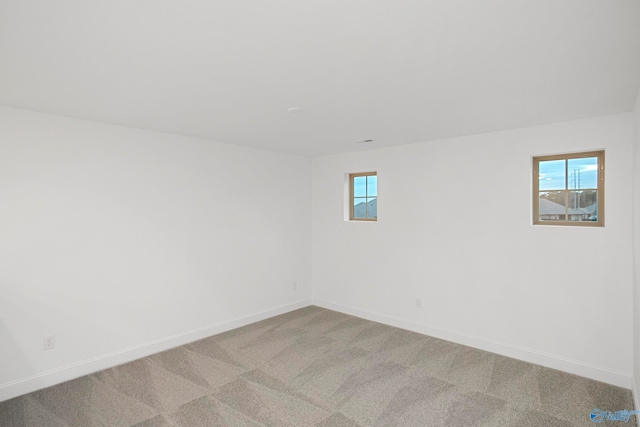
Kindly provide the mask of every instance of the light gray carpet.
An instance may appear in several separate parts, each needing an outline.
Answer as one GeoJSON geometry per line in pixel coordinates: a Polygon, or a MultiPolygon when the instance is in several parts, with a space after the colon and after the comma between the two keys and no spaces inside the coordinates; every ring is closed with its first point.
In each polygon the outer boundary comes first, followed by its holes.
{"type": "Polygon", "coordinates": [[[635,425],[635,415],[629,423],[611,421],[594,424],[588,416],[594,408],[613,411],[633,408],[631,391],[539,366],[324,309],[311,306],[152,356],[0,403],[0,426],[145,426],[345,426],[549,426],[635,425]]]}

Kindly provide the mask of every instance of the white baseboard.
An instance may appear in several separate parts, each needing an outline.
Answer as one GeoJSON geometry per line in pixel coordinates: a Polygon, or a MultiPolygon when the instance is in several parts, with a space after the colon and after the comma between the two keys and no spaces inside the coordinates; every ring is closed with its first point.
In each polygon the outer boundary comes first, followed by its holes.
{"type": "Polygon", "coordinates": [[[266,310],[218,323],[206,326],[128,348],[99,356],[76,363],[3,384],[0,384],[0,402],[31,392],[119,365],[192,342],[282,314],[311,305],[311,298],[279,306],[266,310]]]}
{"type": "Polygon", "coordinates": [[[317,298],[313,298],[275,307],[270,309],[207,326],[107,354],[0,385],[0,402],[31,392],[125,363],[195,341],[311,305],[317,306],[438,338],[570,373],[632,390],[635,408],[640,409],[639,395],[631,374],[617,371],[562,357],[438,328],[335,303],[317,298]]]}
{"type": "MultiPolygon", "coordinates": [[[[638,390],[636,386],[636,382],[635,377],[632,377],[632,393],[634,404],[634,409],[639,410],[640,410],[640,397],[638,394],[638,390]]],[[[640,422],[640,416],[638,417],[637,418],[637,422],[640,422]]]]}
{"type": "MultiPolygon", "coordinates": [[[[632,388],[633,383],[631,374],[610,369],[563,357],[486,339],[426,325],[335,303],[313,297],[313,305],[340,312],[373,321],[472,347],[562,371],[603,382],[628,389],[632,388]]],[[[640,408],[637,401],[635,400],[636,408],[640,408]]],[[[634,397],[637,399],[637,395],[634,390],[634,397]]]]}

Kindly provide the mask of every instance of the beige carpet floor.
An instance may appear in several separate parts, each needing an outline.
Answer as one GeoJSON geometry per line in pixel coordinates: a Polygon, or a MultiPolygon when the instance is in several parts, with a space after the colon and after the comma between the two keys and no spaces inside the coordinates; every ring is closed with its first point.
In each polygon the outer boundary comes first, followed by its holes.
{"type": "Polygon", "coordinates": [[[311,306],[116,367],[0,403],[0,426],[64,427],[91,426],[338,426],[488,426],[557,427],[607,425],[635,425],[635,414],[629,422],[605,421],[595,425],[588,415],[596,408],[611,412],[633,408],[632,395],[628,390],[487,352],[316,307],[311,306]]]}

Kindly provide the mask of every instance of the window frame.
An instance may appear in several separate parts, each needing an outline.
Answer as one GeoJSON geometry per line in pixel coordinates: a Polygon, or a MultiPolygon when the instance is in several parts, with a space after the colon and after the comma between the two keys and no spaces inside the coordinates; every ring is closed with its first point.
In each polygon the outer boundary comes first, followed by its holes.
{"type": "Polygon", "coordinates": [[[532,196],[533,200],[532,207],[532,213],[533,225],[569,226],[588,227],[604,227],[605,209],[604,210],[605,190],[605,150],[596,150],[562,154],[538,156],[532,157],[532,196]],[[568,161],[574,159],[587,158],[590,157],[597,157],[597,221],[571,221],[567,219],[569,214],[568,210],[569,206],[568,200],[570,189],[568,183],[569,178],[568,167],[568,161]],[[565,220],[540,220],[539,203],[539,163],[542,161],[552,161],[555,160],[565,160],[565,185],[563,190],[556,190],[565,192],[565,220]]]}
{"type": "MultiPolygon", "coordinates": [[[[358,177],[367,176],[377,176],[377,171],[373,171],[369,172],[351,173],[349,175],[349,220],[354,221],[377,222],[377,218],[354,218],[354,201],[355,197],[354,192],[354,178],[358,177]]],[[[377,200],[378,196],[377,191],[375,197],[377,200]]]]}

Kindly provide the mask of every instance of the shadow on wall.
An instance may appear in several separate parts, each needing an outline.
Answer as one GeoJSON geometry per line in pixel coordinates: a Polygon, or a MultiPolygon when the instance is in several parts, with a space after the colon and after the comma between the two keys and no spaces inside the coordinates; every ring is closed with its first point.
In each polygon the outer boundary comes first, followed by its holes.
{"type": "MultiPolygon", "coordinates": [[[[56,363],[71,351],[75,351],[87,342],[80,343],[81,339],[73,329],[73,325],[80,325],[84,328],[90,327],[104,338],[109,337],[109,333],[101,328],[89,319],[81,319],[63,312],[59,308],[41,300],[14,290],[3,288],[0,293],[0,388],[27,378],[39,384],[37,376],[57,367],[56,363]],[[59,339],[55,349],[44,350],[44,337],[58,334],[65,337],[66,348],[61,348],[59,339]]],[[[42,382],[42,386],[48,385],[42,382]]],[[[68,361],[72,363],[78,361],[68,361]]]]}
{"type": "Polygon", "coordinates": [[[33,362],[30,361],[19,340],[25,332],[30,335],[28,331],[34,331],[33,326],[35,322],[22,309],[0,294],[0,387],[19,378],[16,373],[33,371],[33,362]],[[15,328],[10,328],[8,320],[12,318],[15,328]],[[24,319],[24,322],[16,321],[16,319],[24,319]]]}

